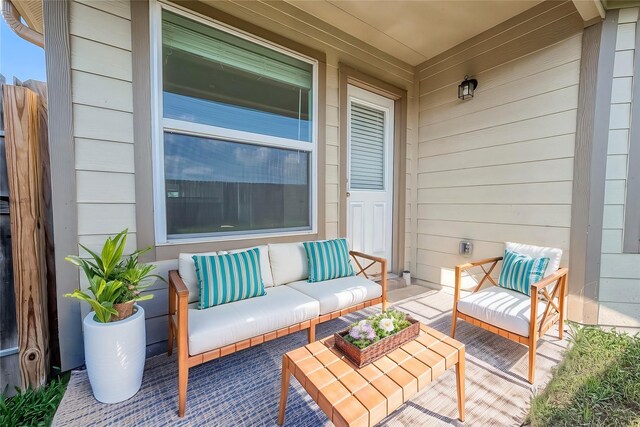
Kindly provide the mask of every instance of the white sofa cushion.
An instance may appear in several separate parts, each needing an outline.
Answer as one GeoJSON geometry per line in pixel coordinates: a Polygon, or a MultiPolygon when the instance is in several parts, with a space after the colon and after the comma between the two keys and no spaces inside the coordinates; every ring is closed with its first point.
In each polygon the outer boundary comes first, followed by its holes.
{"type": "Polygon", "coordinates": [[[301,280],[306,280],[308,277],[308,262],[306,252],[301,241],[294,243],[268,244],[269,254],[274,285],[278,286],[301,280]]]}
{"type": "Polygon", "coordinates": [[[286,285],[319,301],[321,315],[352,306],[367,300],[373,299],[381,296],[382,292],[382,288],[379,284],[360,276],[350,276],[314,283],[310,283],[306,281],[297,281],[286,285]]]}
{"type": "MultiPolygon", "coordinates": [[[[271,270],[268,247],[267,245],[254,247],[259,249],[260,256],[260,260],[261,274],[263,282],[265,288],[274,286],[273,278],[271,270]]],[[[230,250],[226,252],[224,251],[220,251],[226,253],[233,254],[255,248],[253,247],[249,248],[230,250]]]]}
{"type": "Polygon", "coordinates": [[[314,318],[319,315],[319,302],[293,289],[284,286],[268,288],[264,296],[234,302],[213,307],[204,310],[188,309],[189,349],[189,355],[195,355],[254,337],[314,318]]]}
{"type": "Polygon", "coordinates": [[[505,242],[505,249],[535,258],[541,258],[545,257],[549,258],[549,262],[543,276],[544,277],[550,276],[556,272],[560,266],[563,251],[557,248],[543,247],[511,242],[505,242]]]}
{"type": "Polygon", "coordinates": [[[208,252],[204,253],[180,253],[178,260],[178,270],[179,274],[189,291],[189,303],[197,302],[199,299],[199,283],[197,277],[194,261],[192,257],[195,255],[201,255],[206,256],[217,255],[217,252],[208,252]]]}
{"type": "MultiPolygon", "coordinates": [[[[511,290],[495,286],[490,287],[464,297],[459,300],[457,306],[457,310],[462,313],[497,327],[525,337],[529,336],[531,301],[530,296],[511,290]]],[[[546,302],[540,301],[538,305],[538,319],[541,319],[546,308],[546,302]]]]}

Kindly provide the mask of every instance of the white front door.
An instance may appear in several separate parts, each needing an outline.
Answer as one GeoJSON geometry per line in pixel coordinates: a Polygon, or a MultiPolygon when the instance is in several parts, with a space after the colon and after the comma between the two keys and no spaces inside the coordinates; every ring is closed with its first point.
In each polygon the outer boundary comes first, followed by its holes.
{"type": "Polygon", "coordinates": [[[347,236],[351,249],[377,256],[384,257],[388,260],[387,269],[391,270],[393,210],[393,178],[392,167],[393,163],[394,101],[363,89],[349,85],[348,90],[347,134],[348,138],[347,211],[347,236]]]}

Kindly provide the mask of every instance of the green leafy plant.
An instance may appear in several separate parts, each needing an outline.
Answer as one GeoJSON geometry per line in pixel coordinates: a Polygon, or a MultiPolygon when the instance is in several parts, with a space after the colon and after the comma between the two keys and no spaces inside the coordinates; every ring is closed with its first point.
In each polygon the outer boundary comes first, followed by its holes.
{"type": "Polygon", "coordinates": [[[92,251],[84,245],[79,245],[89,254],[93,260],[87,259],[72,255],[65,258],[68,261],[82,269],[89,280],[96,276],[103,278],[107,281],[114,280],[119,273],[120,264],[122,263],[122,257],[126,243],[126,239],[128,228],[113,237],[109,237],[105,242],[100,255],[92,251]]]}
{"type": "Polygon", "coordinates": [[[148,251],[148,249],[137,251],[130,255],[120,266],[117,276],[125,285],[117,302],[122,303],[132,301],[143,301],[153,298],[152,294],[143,295],[140,293],[150,286],[142,284],[152,277],[165,281],[162,277],[151,273],[156,267],[150,264],[140,264],[138,260],[140,255],[148,251]]]}
{"type": "Polygon", "coordinates": [[[357,323],[352,324],[348,330],[348,334],[344,336],[344,339],[359,348],[363,349],[382,339],[395,334],[411,325],[407,319],[405,313],[395,310],[389,310],[380,314],[371,316],[357,323]]]}
{"type": "Polygon", "coordinates": [[[97,320],[101,322],[110,322],[112,314],[117,316],[118,312],[113,305],[147,300],[154,298],[152,294],[141,294],[150,285],[145,283],[152,277],[165,281],[162,277],[151,273],[156,266],[140,263],[139,257],[151,249],[138,250],[123,258],[127,238],[128,228],[114,236],[107,238],[99,254],[82,245],[79,245],[91,256],[86,259],[79,256],[69,256],[64,259],[79,267],[84,272],[90,283],[88,290],[94,295],[92,296],[79,289],[65,296],[75,298],[89,303],[95,312],[97,320]]]}
{"type": "Polygon", "coordinates": [[[106,323],[110,321],[112,315],[118,314],[114,307],[115,302],[120,295],[123,284],[121,281],[113,280],[108,282],[103,278],[95,275],[91,280],[89,289],[93,295],[93,297],[77,288],[73,293],[65,294],[65,296],[75,298],[89,303],[95,313],[96,317],[99,322],[106,323]]]}
{"type": "Polygon", "coordinates": [[[7,427],[44,426],[49,426],[52,421],[59,404],[62,399],[68,383],[70,375],[67,373],[60,377],[54,379],[45,386],[38,390],[29,389],[19,392],[14,396],[8,398],[5,392],[0,395],[0,425],[7,427]]]}

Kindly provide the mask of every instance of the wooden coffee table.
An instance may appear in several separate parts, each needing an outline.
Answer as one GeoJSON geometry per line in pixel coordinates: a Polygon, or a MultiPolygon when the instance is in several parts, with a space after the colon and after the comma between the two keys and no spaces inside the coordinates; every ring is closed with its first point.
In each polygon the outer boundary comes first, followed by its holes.
{"type": "Polygon", "coordinates": [[[330,337],[283,354],[280,407],[278,423],[282,425],[284,421],[290,376],[294,375],[310,396],[336,426],[373,426],[398,408],[448,369],[456,366],[459,419],[464,422],[465,352],[464,345],[448,336],[422,324],[420,336],[369,365],[359,369],[334,347],[334,338],[330,337]]]}

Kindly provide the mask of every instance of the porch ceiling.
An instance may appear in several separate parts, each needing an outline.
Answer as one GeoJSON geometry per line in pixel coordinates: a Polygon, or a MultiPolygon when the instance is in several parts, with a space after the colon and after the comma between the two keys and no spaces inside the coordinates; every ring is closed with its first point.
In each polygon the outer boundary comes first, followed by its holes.
{"type": "Polygon", "coordinates": [[[449,49],[540,3],[542,0],[495,0],[423,1],[391,0],[372,1],[352,0],[287,0],[288,3],[377,48],[412,65],[416,65],[449,49]]]}

